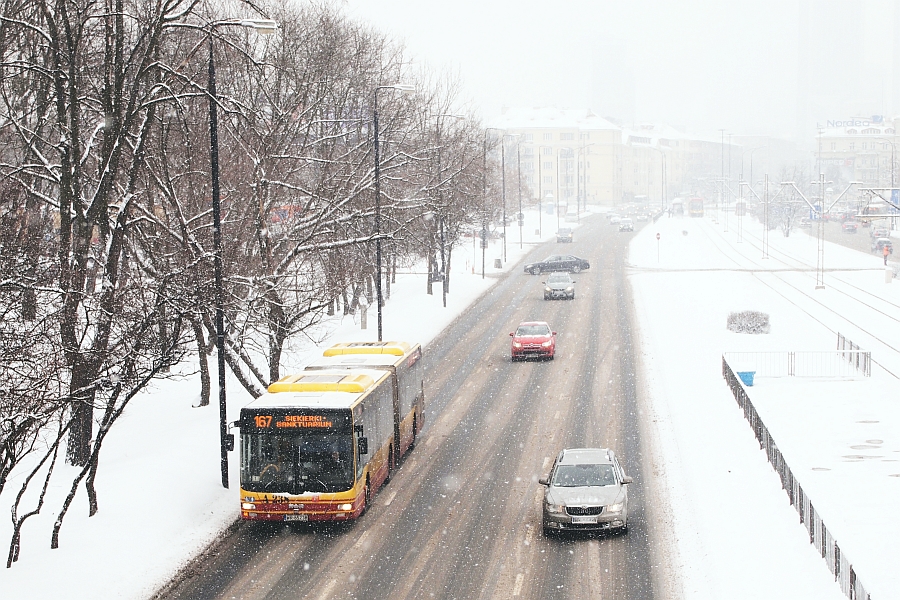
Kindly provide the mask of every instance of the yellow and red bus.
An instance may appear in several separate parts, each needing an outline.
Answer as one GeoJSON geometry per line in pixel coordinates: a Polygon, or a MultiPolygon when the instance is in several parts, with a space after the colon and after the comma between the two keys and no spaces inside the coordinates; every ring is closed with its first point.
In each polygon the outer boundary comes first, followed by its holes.
{"type": "Polygon", "coordinates": [[[335,344],[323,352],[323,357],[308,365],[305,370],[313,370],[335,368],[352,368],[385,369],[391,372],[394,386],[395,433],[396,449],[392,445],[391,464],[393,469],[402,457],[411,449],[424,423],[424,369],[422,361],[422,350],[420,345],[394,341],[383,342],[352,342],[335,344]]]}
{"type": "Polygon", "coordinates": [[[240,421],[241,487],[241,515],[244,520],[293,521],[334,521],[355,519],[362,514],[374,495],[390,476],[392,447],[395,437],[394,385],[391,371],[383,369],[323,369],[306,371],[285,377],[270,385],[267,392],[242,409],[240,421]]]}

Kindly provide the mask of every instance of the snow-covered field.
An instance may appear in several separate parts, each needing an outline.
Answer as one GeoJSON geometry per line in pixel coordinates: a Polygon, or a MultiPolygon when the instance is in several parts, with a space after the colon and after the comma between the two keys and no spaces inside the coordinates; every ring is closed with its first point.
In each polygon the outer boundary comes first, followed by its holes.
{"type": "MultiPolygon", "coordinates": [[[[799,232],[786,239],[777,231],[769,232],[769,258],[763,259],[760,225],[749,219],[739,223],[731,214],[728,233],[709,219],[663,218],[640,232],[631,244],[630,263],[652,413],[650,432],[661,481],[647,482],[670,491],[668,510],[678,551],[675,568],[686,598],[843,598],[809,536],[720,374],[723,352],[834,350],[838,330],[867,350],[882,364],[898,364],[899,355],[881,340],[896,339],[898,322],[888,314],[887,303],[900,304],[900,280],[886,285],[882,259],[829,244],[825,250],[825,290],[816,288],[816,241],[799,232]],[[726,330],[728,314],[753,309],[770,314],[771,332],[766,335],[737,334],[726,330]]],[[[874,599],[897,598],[900,582],[896,575],[898,522],[892,513],[900,498],[899,463],[889,461],[900,458],[900,412],[896,401],[897,379],[875,366],[872,378],[852,377],[842,379],[758,378],[748,392],[786,459],[874,599]],[[879,439],[878,451],[850,447],[879,439]],[[861,420],[878,420],[863,434],[861,420]],[[847,458],[851,455],[872,455],[871,459],[847,458]]]]}
{"type": "MultiPolygon", "coordinates": [[[[658,542],[671,545],[674,574],[667,597],[731,599],[786,598],[825,600],[843,598],[823,560],[819,557],[721,376],[721,354],[728,351],[832,349],[837,330],[873,353],[873,359],[900,374],[900,355],[888,345],[896,336],[885,302],[900,304],[900,281],[885,285],[880,258],[828,245],[825,252],[827,269],[824,290],[815,290],[816,242],[799,233],[787,239],[772,231],[769,259],[761,260],[759,224],[745,219],[738,242],[738,222],[731,216],[731,232],[707,219],[663,218],[635,233],[629,258],[641,347],[640,361],[649,402],[644,434],[652,449],[649,487],[657,496],[665,494],[669,502],[650,513],[672,523],[671,534],[658,542]],[[747,309],[765,311],[771,316],[772,333],[755,337],[727,332],[727,313],[747,309]],[[848,295],[863,298],[876,310],[848,300],[848,295]]],[[[27,523],[20,561],[0,574],[0,596],[14,598],[146,598],[237,516],[237,454],[231,453],[231,491],[220,487],[217,407],[194,409],[200,383],[189,379],[160,383],[134,402],[107,440],[98,477],[100,512],[90,520],[82,492],[62,527],[59,550],[49,550],[50,530],[66,486],[52,487],[45,512],[27,523]]],[[[898,598],[896,517],[889,511],[900,504],[900,467],[890,461],[900,449],[896,401],[897,380],[875,367],[870,381],[814,382],[798,379],[759,379],[750,392],[795,470],[875,599],[898,598]],[[848,448],[879,439],[878,452],[848,448]],[[856,430],[849,423],[877,419],[872,429],[856,430]],[[873,454],[881,458],[847,459],[845,455],[873,454]]],[[[481,256],[470,241],[454,252],[452,291],[444,310],[438,285],[426,296],[424,275],[399,275],[384,311],[384,338],[428,342],[496,280],[480,278],[481,256]]],[[[343,340],[376,339],[376,312],[370,308],[367,330],[359,330],[359,315],[330,322],[324,346],[343,340]]],[[[536,244],[537,214],[527,212],[523,249],[519,249],[518,227],[509,227],[506,270],[519,273],[516,262],[536,244]]],[[[249,399],[234,380],[229,380],[229,421],[249,399]]],[[[298,368],[321,350],[312,345],[292,350],[298,368]]],[[[499,240],[487,252],[487,274],[501,274],[492,265],[501,252],[499,240]]],[[[555,218],[544,216],[543,238],[549,239],[556,231],[555,218]]],[[[7,508],[19,485],[13,480],[0,500],[7,508]]],[[[0,539],[9,539],[10,524],[0,524],[0,539]]]]}

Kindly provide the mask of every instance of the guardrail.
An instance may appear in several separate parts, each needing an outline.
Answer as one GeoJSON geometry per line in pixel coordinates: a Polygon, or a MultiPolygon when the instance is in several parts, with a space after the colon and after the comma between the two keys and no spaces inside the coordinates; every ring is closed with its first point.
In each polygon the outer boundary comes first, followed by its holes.
{"type": "MultiPolygon", "coordinates": [[[[799,513],[800,521],[808,532],[810,543],[813,544],[827,564],[844,594],[854,600],[871,600],[849,559],[841,550],[838,544],[815,509],[812,502],[793,473],[752,403],[744,387],[723,354],[722,361],[722,369],[723,375],[744,415],[753,430],[761,448],[765,450],[770,463],[778,474],[791,503],[799,513]]],[[[737,355],[744,354],[788,354],[786,353],[733,353],[737,355]]]]}
{"type": "Polygon", "coordinates": [[[860,375],[867,377],[871,376],[871,353],[867,351],[844,349],[832,351],[795,351],[773,352],[729,352],[724,355],[737,371],[755,371],[757,377],[783,377],[787,376],[806,377],[846,377],[860,375]]]}

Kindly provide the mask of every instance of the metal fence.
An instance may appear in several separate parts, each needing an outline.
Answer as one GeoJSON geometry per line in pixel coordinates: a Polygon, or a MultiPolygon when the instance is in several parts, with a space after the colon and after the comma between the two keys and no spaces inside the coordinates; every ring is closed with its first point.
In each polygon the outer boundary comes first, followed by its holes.
{"type": "Polygon", "coordinates": [[[845,336],[838,331],[837,345],[837,349],[841,352],[841,356],[849,363],[855,366],[860,370],[864,370],[866,376],[870,376],[871,372],[871,360],[870,353],[862,352],[859,346],[845,337],[845,336]],[[864,355],[864,362],[860,362],[864,355]]]}
{"type": "MultiPolygon", "coordinates": [[[[769,461],[780,477],[782,485],[789,497],[790,502],[798,512],[800,520],[809,534],[810,543],[813,544],[827,564],[844,594],[852,600],[871,600],[848,558],[841,550],[838,544],[815,509],[811,500],[807,495],[785,460],[777,445],[759,416],[744,388],[728,361],[733,354],[722,357],[722,367],[723,375],[744,415],[753,430],[761,448],[766,451],[769,461]]],[[[735,355],[746,354],[777,354],[775,353],[734,353],[735,355]]]]}
{"type": "Polygon", "coordinates": [[[832,351],[815,351],[755,352],[729,352],[724,355],[730,364],[734,365],[736,371],[755,371],[756,377],[783,377],[787,376],[806,377],[845,377],[862,375],[867,377],[871,376],[871,352],[859,350],[857,345],[856,350],[844,349],[832,351]]]}

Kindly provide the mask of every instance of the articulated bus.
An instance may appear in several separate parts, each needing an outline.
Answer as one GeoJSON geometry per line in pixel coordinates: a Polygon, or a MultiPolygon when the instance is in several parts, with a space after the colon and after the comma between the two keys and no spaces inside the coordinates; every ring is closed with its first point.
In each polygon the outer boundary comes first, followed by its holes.
{"type": "Polygon", "coordinates": [[[403,342],[337,343],[299,374],[286,377],[269,386],[268,392],[242,409],[240,422],[241,442],[241,515],[246,520],[320,521],[355,519],[361,514],[377,490],[388,481],[400,458],[412,448],[424,422],[424,384],[421,346],[403,342]]]}
{"type": "Polygon", "coordinates": [[[328,369],[304,372],[285,377],[270,385],[267,392],[242,409],[240,423],[241,473],[241,515],[244,520],[293,521],[334,521],[355,519],[363,513],[375,493],[389,479],[391,472],[390,456],[395,430],[393,381],[390,371],[381,369],[328,369]]]}
{"type": "Polygon", "coordinates": [[[703,198],[698,197],[694,197],[689,199],[689,217],[704,217],[704,202],[703,198]]]}
{"type": "Polygon", "coordinates": [[[394,385],[394,401],[395,425],[394,438],[397,442],[396,447],[392,446],[391,463],[392,469],[414,444],[416,438],[424,423],[424,380],[421,348],[419,344],[411,345],[405,342],[388,341],[390,342],[353,342],[336,344],[323,352],[323,357],[307,365],[306,370],[342,368],[349,369],[358,368],[390,370],[394,385]]]}

